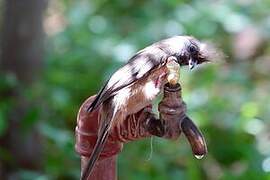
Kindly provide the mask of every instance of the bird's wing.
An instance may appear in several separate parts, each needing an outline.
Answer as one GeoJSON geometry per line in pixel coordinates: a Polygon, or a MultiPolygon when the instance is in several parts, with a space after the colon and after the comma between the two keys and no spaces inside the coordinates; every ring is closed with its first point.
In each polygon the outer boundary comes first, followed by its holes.
{"type": "Polygon", "coordinates": [[[97,108],[98,106],[110,97],[112,97],[116,92],[125,87],[135,82],[145,76],[148,75],[151,70],[159,66],[164,62],[165,62],[168,56],[165,52],[158,48],[150,46],[150,47],[144,49],[140,51],[131,58],[126,65],[125,65],[113,74],[112,76],[103,87],[99,92],[92,104],[88,107],[88,112],[90,112],[97,108]]]}

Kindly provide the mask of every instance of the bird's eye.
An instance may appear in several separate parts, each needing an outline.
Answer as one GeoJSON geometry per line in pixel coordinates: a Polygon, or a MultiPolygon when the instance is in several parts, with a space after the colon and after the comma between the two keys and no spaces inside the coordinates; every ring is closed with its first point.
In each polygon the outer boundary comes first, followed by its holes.
{"type": "Polygon", "coordinates": [[[197,54],[198,53],[198,49],[195,45],[191,44],[189,47],[189,52],[192,54],[197,54]]]}
{"type": "Polygon", "coordinates": [[[187,65],[188,63],[188,59],[189,61],[190,57],[189,53],[185,52],[181,54],[178,59],[179,59],[179,63],[181,63],[181,65],[187,65]]]}

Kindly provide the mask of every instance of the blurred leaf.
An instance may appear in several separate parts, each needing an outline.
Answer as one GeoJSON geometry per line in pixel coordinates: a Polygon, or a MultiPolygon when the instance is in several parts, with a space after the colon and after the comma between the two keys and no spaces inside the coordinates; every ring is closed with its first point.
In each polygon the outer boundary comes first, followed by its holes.
{"type": "Polygon", "coordinates": [[[26,130],[33,127],[33,126],[37,121],[39,117],[39,110],[35,107],[31,108],[33,109],[29,109],[29,111],[28,111],[23,119],[22,127],[25,131],[26,130]]]}
{"type": "Polygon", "coordinates": [[[0,136],[1,136],[6,132],[7,126],[7,122],[6,117],[3,111],[3,110],[0,109],[0,136]]]}

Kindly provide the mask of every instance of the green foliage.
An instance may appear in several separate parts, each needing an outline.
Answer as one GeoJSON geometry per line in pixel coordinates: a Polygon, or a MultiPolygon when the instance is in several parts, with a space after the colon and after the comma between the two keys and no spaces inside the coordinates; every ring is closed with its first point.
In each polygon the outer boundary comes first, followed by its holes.
{"type": "MultiPolygon", "coordinates": [[[[45,138],[45,149],[44,172],[40,173],[21,170],[19,174],[22,179],[78,179],[80,174],[80,161],[74,150],[74,129],[76,125],[76,114],[81,104],[87,97],[96,93],[102,85],[105,80],[135,52],[151,43],[172,35],[187,34],[202,39],[214,42],[226,55],[226,61],[202,66],[191,72],[184,68],[181,72],[181,81],[185,100],[188,106],[188,113],[200,127],[206,137],[209,153],[204,159],[198,160],[193,157],[189,146],[184,138],[174,142],[154,138],[153,157],[147,161],[150,150],[150,140],[128,143],[119,158],[119,179],[154,179],[158,180],[173,179],[270,179],[270,159],[270,142],[269,138],[270,96],[269,68],[270,50],[269,45],[270,30],[269,13],[270,3],[266,1],[225,1],[180,1],[172,0],[168,1],[108,0],[83,0],[79,1],[62,0],[50,2],[49,10],[45,17],[45,28],[47,34],[45,64],[45,69],[41,79],[29,90],[24,90],[23,94],[31,100],[38,99],[42,102],[38,106],[30,109],[25,117],[25,128],[30,127],[41,121],[39,125],[40,132],[45,138]],[[255,43],[251,55],[244,56],[249,50],[247,45],[255,43]],[[248,37],[243,34],[248,28],[256,32],[248,37]],[[259,43],[255,42],[254,38],[258,39],[259,43]],[[51,23],[53,16],[55,23],[51,23]]],[[[0,135],[4,133],[7,126],[6,115],[12,100],[0,101],[0,135]]],[[[0,82],[1,92],[16,86],[17,82],[12,77],[6,76],[0,82]]]]}

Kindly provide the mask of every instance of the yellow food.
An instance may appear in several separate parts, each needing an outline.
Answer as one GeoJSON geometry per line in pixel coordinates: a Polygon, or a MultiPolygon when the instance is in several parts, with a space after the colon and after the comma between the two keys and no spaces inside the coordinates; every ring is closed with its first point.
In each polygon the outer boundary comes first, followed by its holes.
{"type": "Polygon", "coordinates": [[[169,71],[169,75],[168,73],[167,79],[169,83],[174,85],[178,83],[180,76],[180,66],[177,62],[173,61],[171,61],[166,64],[166,65],[169,71]]]}

